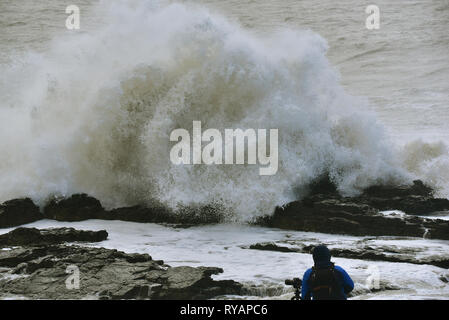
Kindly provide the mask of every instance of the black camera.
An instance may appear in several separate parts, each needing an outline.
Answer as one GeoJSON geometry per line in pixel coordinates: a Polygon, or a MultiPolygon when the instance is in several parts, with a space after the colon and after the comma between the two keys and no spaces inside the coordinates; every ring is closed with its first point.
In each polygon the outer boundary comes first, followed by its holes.
{"type": "Polygon", "coordinates": [[[292,286],[296,289],[299,289],[300,288],[302,284],[302,280],[298,278],[294,278],[291,280],[289,279],[285,280],[285,284],[287,285],[291,285],[292,286]]]}
{"type": "Polygon", "coordinates": [[[295,289],[295,295],[290,299],[293,300],[301,300],[300,291],[301,286],[302,284],[302,280],[298,278],[294,278],[291,280],[289,279],[285,280],[285,284],[293,286],[295,289]]]}

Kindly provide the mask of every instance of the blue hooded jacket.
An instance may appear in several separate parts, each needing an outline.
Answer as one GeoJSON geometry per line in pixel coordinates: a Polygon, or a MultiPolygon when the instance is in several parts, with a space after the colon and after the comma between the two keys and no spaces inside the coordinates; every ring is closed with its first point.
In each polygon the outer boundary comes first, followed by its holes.
{"type": "MultiPolygon", "coordinates": [[[[313,254],[314,263],[316,268],[325,268],[331,266],[331,255],[329,249],[325,246],[319,246],[314,249],[313,254]]],[[[353,281],[344,269],[338,266],[334,266],[334,270],[337,271],[340,276],[341,296],[346,300],[346,294],[352,291],[354,287],[353,281]]],[[[312,273],[312,268],[309,268],[304,274],[302,284],[301,296],[302,300],[310,300],[313,296],[308,282],[312,273]]]]}

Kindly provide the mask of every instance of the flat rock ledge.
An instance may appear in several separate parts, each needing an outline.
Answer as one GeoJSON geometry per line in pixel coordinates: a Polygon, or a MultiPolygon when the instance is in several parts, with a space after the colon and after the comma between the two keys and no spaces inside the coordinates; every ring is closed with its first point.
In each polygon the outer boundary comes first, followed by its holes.
{"type": "MultiPolygon", "coordinates": [[[[361,260],[376,261],[407,263],[422,265],[431,265],[446,269],[449,269],[449,256],[432,256],[424,258],[417,258],[416,256],[417,250],[398,249],[391,247],[382,247],[378,248],[369,246],[365,246],[357,248],[330,248],[332,257],[344,258],[361,260]]],[[[270,242],[265,242],[241,247],[244,249],[249,249],[280,252],[289,253],[300,253],[311,254],[315,245],[305,245],[285,246],[270,242]]]]}
{"type": "Polygon", "coordinates": [[[214,281],[211,276],[223,272],[222,268],[206,267],[171,267],[158,260],[154,260],[147,254],[130,254],[110,249],[63,244],[67,241],[103,241],[107,231],[84,231],[65,228],[39,230],[35,229],[20,228],[0,237],[0,298],[19,297],[30,299],[207,299],[225,295],[240,295],[243,285],[231,280],[214,281]],[[79,287],[74,278],[79,273],[79,287]]]}

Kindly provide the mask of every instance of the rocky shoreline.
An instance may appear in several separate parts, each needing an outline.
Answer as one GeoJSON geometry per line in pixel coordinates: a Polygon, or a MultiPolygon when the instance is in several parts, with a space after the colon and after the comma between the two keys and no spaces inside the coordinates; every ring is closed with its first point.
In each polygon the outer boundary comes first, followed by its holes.
{"type": "Polygon", "coordinates": [[[89,243],[107,239],[107,231],[86,231],[69,228],[41,229],[29,228],[18,228],[8,233],[0,236],[0,298],[19,297],[29,299],[192,299],[208,299],[224,295],[239,295],[242,290],[242,285],[232,280],[215,281],[210,276],[223,272],[221,268],[207,267],[170,267],[160,260],[154,260],[148,254],[126,253],[120,251],[102,248],[97,248],[66,243],[80,242],[89,243]],[[68,287],[66,283],[74,267],[79,269],[79,288],[68,287]]]}
{"type": "MultiPolygon", "coordinates": [[[[246,290],[241,283],[230,280],[214,281],[211,276],[223,272],[219,267],[171,267],[145,254],[131,254],[109,249],[92,247],[88,244],[107,240],[107,231],[87,231],[70,228],[40,229],[20,227],[0,236],[0,298],[19,297],[34,299],[207,299],[227,295],[244,295],[246,290]],[[65,281],[69,275],[66,271],[71,265],[79,268],[81,285],[77,290],[67,289],[65,281]]],[[[328,179],[323,179],[310,187],[308,195],[301,200],[294,201],[276,209],[273,215],[262,217],[252,223],[256,225],[289,230],[359,236],[383,236],[423,238],[449,240],[449,221],[438,219],[429,219],[424,216],[449,209],[449,200],[435,198],[432,190],[420,181],[415,181],[412,185],[395,187],[385,186],[371,187],[356,197],[342,197],[328,179]],[[382,214],[383,210],[400,210],[406,214],[382,214]]],[[[226,218],[220,209],[213,206],[185,208],[176,213],[158,204],[151,207],[136,206],[106,210],[98,200],[86,194],[75,194],[67,198],[53,198],[40,209],[28,198],[9,200],[0,205],[0,228],[10,228],[44,219],[72,222],[94,219],[170,224],[187,226],[225,222],[226,218]]],[[[332,256],[353,259],[431,265],[445,269],[449,269],[449,257],[441,256],[417,258],[417,252],[395,252],[394,248],[372,248],[368,244],[350,249],[331,247],[332,256]]],[[[286,246],[274,243],[256,243],[242,248],[282,252],[310,253],[313,245],[298,244],[286,246]]]]}
{"type": "Polygon", "coordinates": [[[53,198],[44,206],[42,212],[39,208],[30,198],[13,199],[0,204],[0,228],[7,228],[14,227],[44,219],[50,219],[58,221],[74,222],[91,219],[112,220],[116,220],[145,223],[162,223],[177,224],[186,226],[193,225],[219,223],[225,220],[224,213],[215,207],[206,205],[201,207],[189,208],[184,208],[177,212],[168,209],[161,205],[157,205],[146,207],[138,205],[134,206],[117,208],[110,210],[104,209],[99,200],[86,194],[74,194],[67,198],[59,197],[53,198]]]}
{"type": "MultiPolygon", "coordinates": [[[[277,208],[272,215],[259,218],[254,224],[269,227],[301,231],[362,236],[405,236],[449,240],[449,221],[438,219],[427,219],[423,216],[436,212],[449,210],[449,199],[434,198],[432,189],[426,186],[419,180],[408,186],[377,186],[366,189],[361,195],[354,197],[344,197],[339,194],[333,184],[326,178],[311,186],[309,195],[301,200],[292,202],[277,208]],[[398,210],[405,212],[406,216],[394,215],[386,216],[379,211],[398,210]]],[[[67,198],[52,198],[40,211],[30,198],[8,200],[0,205],[0,228],[14,227],[44,219],[73,222],[91,219],[114,220],[148,223],[165,223],[186,226],[225,222],[226,218],[222,210],[211,205],[194,208],[185,208],[177,212],[168,209],[161,205],[155,205],[150,207],[138,206],[126,207],[109,210],[104,209],[100,201],[86,194],[75,194],[67,198]]]]}

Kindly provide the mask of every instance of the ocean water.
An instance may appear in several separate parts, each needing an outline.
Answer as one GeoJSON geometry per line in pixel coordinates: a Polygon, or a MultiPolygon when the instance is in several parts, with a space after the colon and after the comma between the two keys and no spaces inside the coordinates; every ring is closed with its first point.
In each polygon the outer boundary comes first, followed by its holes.
{"type": "MultiPolygon", "coordinates": [[[[305,271],[313,265],[313,260],[310,254],[254,250],[245,248],[253,244],[270,242],[285,247],[298,247],[320,243],[324,243],[330,247],[351,250],[366,246],[384,253],[421,259],[439,257],[447,260],[449,241],[444,241],[414,238],[376,237],[359,237],[290,231],[237,224],[225,224],[187,228],[175,228],[155,224],[112,221],[89,220],[80,222],[59,222],[51,220],[42,220],[26,225],[28,227],[45,228],[54,227],[71,227],[84,230],[107,230],[109,235],[106,241],[86,245],[102,247],[133,253],[147,253],[155,259],[161,259],[170,266],[203,266],[220,267],[225,271],[213,278],[217,280],[232,279],[243,284],[247,295],[236,297],[219,297],[229,299],[289,299],[294,295],[293,288],[285,285],[283,281],[297,277],[302,278],[305,271]]],[[[333,262],[342,267],[349,273],[355,284],[352,300],[377,299],[402,300],[407,299],[449,299],[448,270],[430,265],[422,265],[340,258],[332,258],[333,262]],[[378,279],[378,283],[370,282],[370,278],[378,279]]],[[[6,233],[12,229],[1,229],[0,234],[6,233]]]]}
{"type": "Polygon", "coordinates": [[[103,1],[85,0],[77,2],[81,12],[81,30],[67,30],[65,8],[69,3],[58,1],[22,1],[2,0],[0,6],[0,201],[28,195],[41,205],[50,195],[86,192],[100,199],[105,206],[112,207],[157,201],[171,206],[216,203],[230,211],[231,220],[246,221],[262,214],[271,213],[274,207],[302,196],[308,183],[328,173],[343,194],[351,195],[372,184],[404,183],[419,177],[436,188],[441,196],[449,196],[449,160],[447,147],[449,111],[449,2],[444,0],[426,1],[377,1],[380,11],[380,30],[368,30],[365,26],[367,1],[337,1],[180,1],[103,1]],[[169,162],[169,133],[176,128],[191,129],[192,120],[201,120],[204,128],[279,128],[279,169],[277,175],[262,177],[255,166],[175,166],[169,162]]]}

